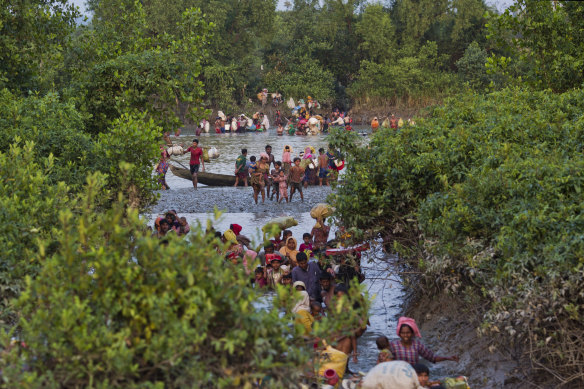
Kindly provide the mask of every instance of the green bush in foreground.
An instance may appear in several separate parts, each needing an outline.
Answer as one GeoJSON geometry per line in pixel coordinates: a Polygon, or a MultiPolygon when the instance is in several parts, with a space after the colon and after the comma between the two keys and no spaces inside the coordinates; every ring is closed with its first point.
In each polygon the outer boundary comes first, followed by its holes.
{"type": "Polygon", "coordinates": [[[578,356],[584,346],[582,337],[584,318],[584,204],[582,199],[584,158],[584,92],[580,90],[559,95],[543,92],[506,90],[485,96],[468,95],[451,101],[415,126],[406,126],[398,132],[382,130],[371,141],[370,148],[354,150],[349,157],[347,177],[334,202],[342,219],[372,236],[381,235],[398,246],[417,247],[426,253],[416,264],[423,272],[421,284],[481,296],[490,302],[483,329],[506,333],[505,342],[511,338],[518,344],[525,344],[534,364],[555,371],[564,382],[583,379],[584,365],[578,356]]]}
{"type": "Polygon", "coordinates": [[[23,146],[18,144],[11,145],[7,153],[0,153],[0,210],[0,271],[0,321],[4,327],[14,325],[17,319],[12,300],[20,295],[26,276],[35,276],[43,264],[34,259],[37,247],[36,243],[39,238],[44,240],[48,246],[46,250],[53,250],[55,237],[59,234],[55,227],[58,223],[59,210],[74,206],[75,202],[69,198],[69,188],[63,183],[51,185],[49,177],[54,169],[55,159],[51,157],[36,161],[35,145],[30,141],[23,146]]]}
{"type": "Polygon", "coordinates": [[[38,276],[27,281],[28,286],[17,303],[22,314],[20,338],[28,347],[5,352],[0,361],[5,386],[19,387],[243,387],[269,374],[275,386],[286,387],[296,378],[297,367],[307,360],[303,350],[289,346],[295,330],[288,317],[281,318],[277,308],[259,309],[254,305],[259,295],[248,285],[249,278],[242,271],[227,265],[215,248],[220,242],[195,228],[188,241],[169,235],[167,244],[151,237],[136,211],[119,202],[106,212],[98,212],[94,204],[104,182],[100,175],[89,178],[88,188],[78,210],[80,217],[67,210],[61,212],[59,226],[62,230],[58,251],[50,255],[44,240],[35,260],[44,264],[38,276]]]}

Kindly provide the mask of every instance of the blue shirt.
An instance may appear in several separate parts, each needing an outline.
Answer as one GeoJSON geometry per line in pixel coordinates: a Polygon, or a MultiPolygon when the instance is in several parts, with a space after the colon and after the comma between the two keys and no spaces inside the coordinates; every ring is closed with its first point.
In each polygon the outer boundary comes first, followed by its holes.
{"type": "Polygon", "coordinates": [[[305,282],[306,290],[309,295],[311,299],[318,301],[322,301],[320,282],[321,271],[317,263],[313,261],[308,262],[308,267],[306,271],[299,266],[295,267],[292,271],[292,278],[293,282],[300,281],[305,282]]]}

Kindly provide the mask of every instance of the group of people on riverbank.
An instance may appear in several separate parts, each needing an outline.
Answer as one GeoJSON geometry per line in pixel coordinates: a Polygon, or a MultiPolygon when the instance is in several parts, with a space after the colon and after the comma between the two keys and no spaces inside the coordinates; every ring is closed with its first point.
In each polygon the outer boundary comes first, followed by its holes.
{"type": "Polygon", "coordinates": [[[390,113],[380,124],[378,117],[374,117],[371,122],[371,127],[373,133],[377,131],[381,125],[382,128],[390,128],[393,130],[397,130],[403,127],[406,123],[412,126],[416,123],[410,119],[407,119],[407,123],[401,117],[397,117],[393,114],[390,113]]]}
{"type": "Polygon", "coordinates": [[[259,158],[252,156],[247,160],[248,152],[245,148],[241,150],[241,155],[235,160],[235,188],[243,181],[244,186],[248,186],[248,180],[253,189],[253,198],[257,205],[260,193],[263,204],[266,198],[280,202],[284,200],[288,202],[292,201],[294,194],[298,191],[301,201],[304,201],[303,189],[310,185],[328,185],[330,181],[337,179],[339,168],[337,164],[339,154],[330,149],[325,152],[324,148],[320,148],[316,157],[314,147],[308,146],[297,156],[293,156],[293,149],[288,144],[284,147],[281,160],[277,161],[272,153],[272,145],[266,145],[264,152],[260,153],[259,158]]]}

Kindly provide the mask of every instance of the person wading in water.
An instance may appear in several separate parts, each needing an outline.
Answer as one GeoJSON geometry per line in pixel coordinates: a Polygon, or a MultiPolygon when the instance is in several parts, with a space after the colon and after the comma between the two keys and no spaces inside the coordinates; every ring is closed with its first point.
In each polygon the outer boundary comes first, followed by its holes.
{"type": "Polygon", "coordinates": [[[204,172],[204,165],[203,150],[198,146],[199,142],[198,139],[194,139],[191,146],[182,153],[185,154],[190,151],[191,155],[190,162],[190,170],[192,177],[192,181],[195,191],[197,188],[198,179],[197,174],[198,174],[200,165],[202,164],[202,172],[204,172]]]}

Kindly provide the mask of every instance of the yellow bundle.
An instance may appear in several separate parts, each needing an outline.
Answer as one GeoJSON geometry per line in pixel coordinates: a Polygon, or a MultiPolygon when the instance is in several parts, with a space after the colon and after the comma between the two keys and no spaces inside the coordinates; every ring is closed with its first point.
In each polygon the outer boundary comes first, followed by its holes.
{"type": "MultiPolygon", "coordinates": [[[[324,218],[332,216],[334,211],[334,208],[329,205],[325,203],[319,203],[312,208],[310,212],[311,217],[318,220],[319,218],[325,219],[324,218]]],[[[317,222],[315,226],[316,228],[320,228],[321,226],[319,222],[317,220],[317,222]]]]}

